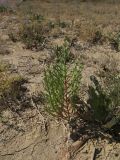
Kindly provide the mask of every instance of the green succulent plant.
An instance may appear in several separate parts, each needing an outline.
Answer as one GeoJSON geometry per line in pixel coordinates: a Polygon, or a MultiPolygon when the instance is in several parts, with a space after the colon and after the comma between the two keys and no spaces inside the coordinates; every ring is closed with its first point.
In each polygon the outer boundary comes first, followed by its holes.
{"type": "Polygon", "coordinates": [[[94,86],[89,86],[89,91],[88,89],[89,96],[88,105],[89,103],[92,108],[93,112],[93,119],[94,119],[100,122],[104,122],[105,121],[107,116],[108,116],[109,111],[109,107],[111,103],[111,101],[109,97],[107,95],[102,88],[95,76],[91,76],[90,78],[91,80],[94,84],[94,86]]]}
{"type": "Polygon", "coordinates": [[[44,82],[44,84],[46,92],[46,98],[48,103],[47,110],[51,115],[56,116],[59,118],[70,120],[73,114],[75,109],[75,105],[74,98],[78,93],[80,84],[81,77],[81,73],[82,65],[74,64],[74,66],[70,68],[68,61],[67,62],[70,52],[68,47],[65,43],[62,47],[61,45],[61,51],[63,51],[59,53],[61,53],[58,57],[59,60],[55,62],[52,66],[45,71],[44,82]]]}
{"type": "Polygon", "coordinates": [[[120,78],[118,75],[117,77],[111,76],[105,78],[107,78],[107,82],[109,86],[103,88],[98,81],[95,76],[91,76],[90,78],[91,80],[94,84],[94,86],[89,86],[89,96],[88,105],[89,103],[93,112],[93,119],[104,124],[104,127],[109,129],[118,123],[119,123],[120,119],[120,84],[120,78]]]}

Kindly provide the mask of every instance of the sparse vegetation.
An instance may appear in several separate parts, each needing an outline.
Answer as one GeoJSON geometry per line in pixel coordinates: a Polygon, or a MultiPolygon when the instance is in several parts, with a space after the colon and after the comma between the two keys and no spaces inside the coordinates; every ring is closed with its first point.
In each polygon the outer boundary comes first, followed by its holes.
{"type": "MultiPolygon", "coordinates": [[[[8,71],[8,66],[1,64],[0,65],[0,111],[2,111],[2,110],[10,107],[10,108],[14,107],[12,105],[12,102],[16,103],[14,102],[18,103],[18,99],[20,98],[20,95],[22,99],[22,97],[20,91],[21,86],[24,82],[25,80],[20,76],[14,76],[10,75],[10,73],[8,71]]],[[[16,106],[15,111],[17,108],[16,106]]]]}
{"type": "Polygon", "coordinates": [[[39,159],[46,159],[53,160],[66,158],[75,160],[79,158],[83,160],[88,159],[114,159],[118,160],[120,144],[115,142],[120,142],[120,51],[120,5],[119,0],[61,0],[18,0],[0,0],[0,4],[5,4],[0,6],[0,97],[0,159],[7,160],[11,159],[16,160],[39,159]],[[103,144],[106,150],[103,153],[103,144]],[[83,147],[81,146],[88,141],[83,147]],[[91,143],[91,140],[96,143],[91,143]],[[17,143],[17,148],[14,147],[17,143]]]}
{"type": "Polygon", "coordinates": [[[44,48],[46,40],[44,34],[45,30],[44,32],[44,28],[41,24],[37,23],[34,23],[34,22],[32,23],[24,24],[22,27],[21,31],[20,32],[20,36],[21,40],[25,45],[27,49],[31,49],[31,50],[35,49],[36,50],[40,50],[44,48]]]}

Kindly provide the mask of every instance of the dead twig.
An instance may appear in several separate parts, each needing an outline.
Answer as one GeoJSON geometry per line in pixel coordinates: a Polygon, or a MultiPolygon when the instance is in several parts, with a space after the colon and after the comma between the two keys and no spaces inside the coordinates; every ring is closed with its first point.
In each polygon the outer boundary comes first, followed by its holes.
{"type": "Polygon", "coordinates": [[[38,107],[34,102],[31,94],[31,103],[32,105],[36,110],[39,116],[39,122],[37,122],[44,125],[45,132],[46,130],[46,133],[48,129],[47,120],[45,120],[45,119],[41,113],[40,112],[38,107]]]}
{"type": "Polygon", "coordinates": [[[71,157],[72,159],[75,155],[76,154],[81,150],[82,150],[85,144],[89,139],[89,136],[85,136],[85,137],[80,140],[79,140],[75,142],[70,146],[68,150],[69,150],[71,157]]]}

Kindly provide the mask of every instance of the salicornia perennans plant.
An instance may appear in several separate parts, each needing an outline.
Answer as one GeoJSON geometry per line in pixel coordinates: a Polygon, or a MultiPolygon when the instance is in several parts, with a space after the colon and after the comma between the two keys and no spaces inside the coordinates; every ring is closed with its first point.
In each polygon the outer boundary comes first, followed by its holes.
{"type": "Polygon", "coordinates": [[[78,94],[81,77],[81,71],[82,65],[78,65],[77,63],[69,65],[71,64],[69,62],[68,64],[68,59],[70,52],[69,48],[65,42],[63,46],[62,45],[59,54],[59,60],[56,60],[54,64],[49,68],[45,71],[44,83],[46,92],[46,96],[48,104],[47,109],[47,110],[51,115],[56,116],[59,118],[67,119],[69,121],[73,114],[75,109],[75,105],[74,100],[75,96],[78,94]],[[73,67],[69,67],[72,66],[73,65],[73,67]]]}

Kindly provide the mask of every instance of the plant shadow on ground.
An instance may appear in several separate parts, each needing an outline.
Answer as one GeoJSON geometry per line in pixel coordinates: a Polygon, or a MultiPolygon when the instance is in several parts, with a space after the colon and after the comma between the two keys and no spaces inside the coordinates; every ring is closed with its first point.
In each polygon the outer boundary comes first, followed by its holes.
{"type": "Polygon", "coordinates": [[[113,127],[110,129],[108,129],[102,128],[101,124],[100,124],[96,122],[92,123],[94,122],[89,122],[85,120],[81,119],[77,117],[77,118],[71,120],[70,124],[71,132],[70,137],[73,141],[77,141],[78,140],[82,137],[87,136],[90,138],[88,139],[92,139],[96,138],[95,139],[99,138],[104,139],[106,138],[110,140],[111,141],[115,141],[119,143],[120,141],[119,132],[120,134],[120,129],[119,124],[117,124],[113,127]]]}

